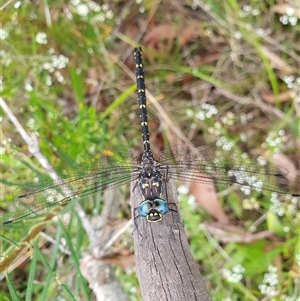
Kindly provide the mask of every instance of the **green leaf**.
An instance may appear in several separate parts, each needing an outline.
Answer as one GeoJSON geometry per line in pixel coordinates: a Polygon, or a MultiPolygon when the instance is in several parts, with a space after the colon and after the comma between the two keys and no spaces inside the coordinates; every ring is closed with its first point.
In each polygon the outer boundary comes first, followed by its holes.
{"type": "Polygon", "coordinates": [[[284,232],[282,224],[280,220],[277,215],[276,215],[272,212],[269,210],[267,214],[267,221],[268,229],[277,235],[282,236],[284,236],[285,232],[284,232]]]}

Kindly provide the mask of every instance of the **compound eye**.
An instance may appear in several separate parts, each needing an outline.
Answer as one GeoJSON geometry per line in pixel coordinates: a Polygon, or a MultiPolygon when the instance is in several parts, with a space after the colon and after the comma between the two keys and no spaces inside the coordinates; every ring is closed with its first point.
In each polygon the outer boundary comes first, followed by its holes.
{"type": "Polygon", "coordinates": [[[144,201],[139,205],[138,210],[139,215],[145,217],[147,216],[152,208],[152,204],[151,201],[147,200],[144,201]]]}
{"type": "Polygon", "coordinates": [[[153,202],[152,206],[153,208],[154,209],[159,212],[163,215],[164,215],[169,211],[169,207],[166,201],[165,201],[161,199],[155,199],[153,202]]]}

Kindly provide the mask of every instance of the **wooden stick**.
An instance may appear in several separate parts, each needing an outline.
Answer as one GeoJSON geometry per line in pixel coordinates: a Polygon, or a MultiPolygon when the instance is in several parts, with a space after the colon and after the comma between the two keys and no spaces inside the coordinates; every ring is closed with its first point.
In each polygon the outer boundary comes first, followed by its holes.
{"type": "MultiPolygon", "coordinates": [[[[138,229],[143,236],[143,239],[136,229],[134,232],[134,248],[136,261],[136,265],[143,301],[151,301],[156,300],[165,301],[169,300],[176,301],[191,301],[195,300],[200,301],[207,301],[211,300],[206,288],[205,283],[192,256],[179,212],[178,215],[170,210],[161,221],[154,223],[150,223],[143,217],[137,218],[138,229]]],[[[171,203],[177,204],[177,193],[176,186],[173,180],[170,180],[165,183],[162,198],[171,203]]],[[[131,203],[133,212],[143,200],[136,184],[133,182],[131,186],[131,203]]]]}

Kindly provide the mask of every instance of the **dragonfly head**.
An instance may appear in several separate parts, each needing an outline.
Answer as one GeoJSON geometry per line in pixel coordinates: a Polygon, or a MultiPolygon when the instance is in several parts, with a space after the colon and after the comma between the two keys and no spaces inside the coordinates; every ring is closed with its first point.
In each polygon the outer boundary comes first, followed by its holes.
{"type": "Polygon", "coordinates": [[[169,211],[169,207],[166,201],[162,199],[155,199],[151,200],[145,200],[140,204],[138,208],[138,212],[140,216],[146,217],[147,221],[150,222],[157,222],[161,220],[162,220],[163,216],[164,215],[169,211]]]}

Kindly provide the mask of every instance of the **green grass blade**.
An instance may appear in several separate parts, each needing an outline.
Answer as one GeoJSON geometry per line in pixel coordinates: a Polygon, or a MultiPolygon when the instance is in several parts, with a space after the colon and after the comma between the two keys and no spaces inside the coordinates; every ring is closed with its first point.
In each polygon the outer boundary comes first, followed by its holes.
{"type": "Polygon", "coordinates": [[[40,248],[36,248],[35,251],[36,253],[37,251],[38,255],[47,271],[51,276],[51,278],[57,282],[61,288],[66,294],[66,295],[69,299],[68,300],[72,301],[76,301],[76,299],[73,294],[69,289],[68,286],[60,282],[56,275],[54,271],[50,266],[42,253],[39,249],[40,248]]]}
{"type": "MultiPolygon", "coordinates": [[[[57,227],[55,242],[56,241],[55,245],[54,243],[54,248],[52,254],[50,263],[50,267],[54,270],[57,261],[59,249],[59,247],[61,235],[62,232],[60,227],[57,227]]],[[[46,279],[44,288],[42,292],[40,300],[47,300],[47,292],[51,284],[52,277],[51,274],[48,274],[46,279]]]]}
{"type": "Polygon", "coordinates": [[[6,275],[7,283],[9,290],[10,293],[13,301],[20,301],[20,299],[18,295],[14,285],[11,280],[8,273],[6,275]]]}
{"type": "Polygon", "coordinates": [[[85,100],[84,99],[84,93],[82,76],[79,74],[78,73],[75,68],[72,68],[71,70],[71,74],[72,86],[75,96],[75,97],[78,102],[79,103],[83,105],[85,100]]]}
{"type": "MultiPolygon", "coordinates": [[[[34,252],[33,255],[30,267],[29,277],[28,278],[26,294],[25,301],[30,301],[32,300],[33,290],[33,284],[35,276],[35,273],[37,269],[37,259],[38,257],[36,252],[34,252]]],[[[34,245],[35,250],[37,247],[37,243],[35,240],[34,245]]]]}
{"type": "Polygon", "coordinates": [[[224,88],[229,89],[229,85],[219,80],[198,70],[194,70],[190,68],[182,66],[179,66],[178,69],[183,72],[194,76],[210,83],[214,85],[215,86],[224,88]]]}
{"type": "MultiPolygon", "coordinates": [[[[76,272],[76,280],[79,285],[78,287],[81,286],[86,299],[87,301],[89,297],[89,295],[88,289],[85,278],[83,277],[81,273],[80,266],[79,258],[81,257],[80,248],[76,248],[76,252],[75,250],[70,236],[69,233],[62,223],[60,219],[59,222],[59,226],[61,227],[64,237],[66,240],[66,244],[71,252],[71,256],[73,260],[75,266],[76,272]]],[[[80,237],[80,233],[78,233],[77,238],[80,237]]]]}
{"type": "Polygon", "coordinates": [[[103,111],[102,118],[103,118],[107,117],[110,113],[123,103],[135,90],[136,92],[136,84],[133,84],[128,88],[119,96],[108,106],[104,112],[103,111]]]}

